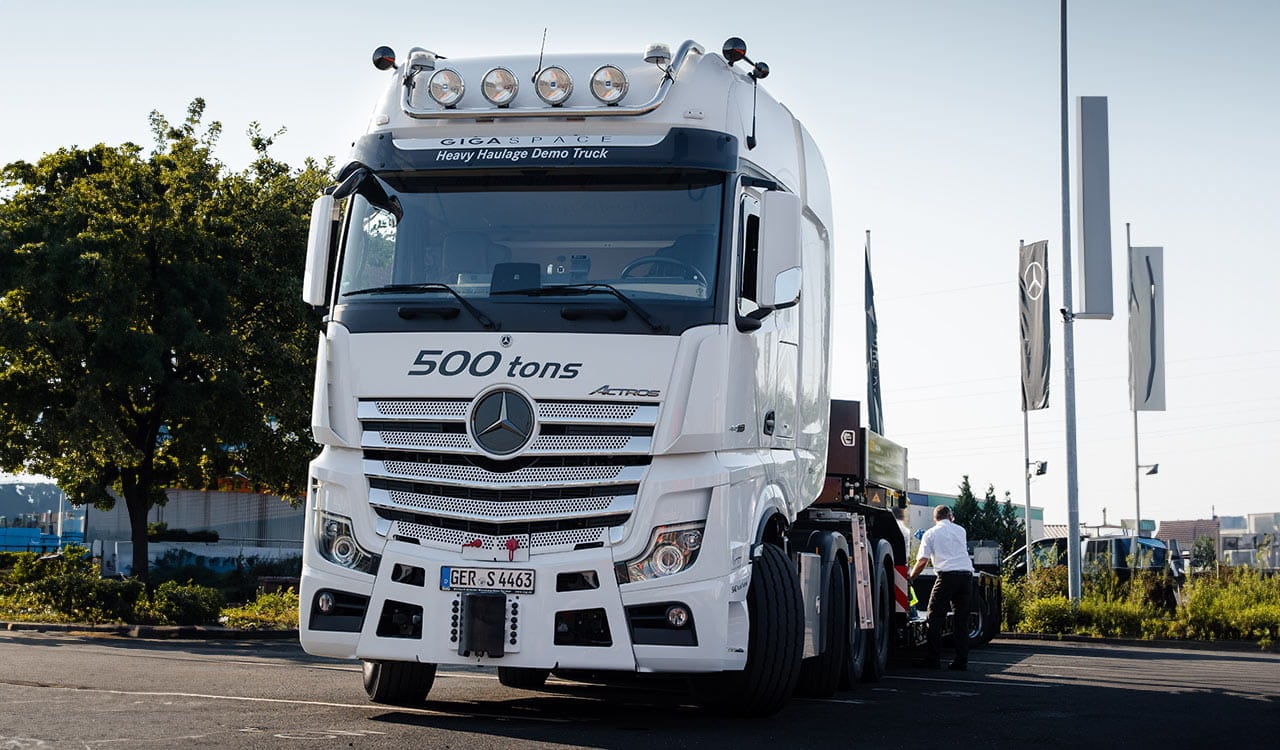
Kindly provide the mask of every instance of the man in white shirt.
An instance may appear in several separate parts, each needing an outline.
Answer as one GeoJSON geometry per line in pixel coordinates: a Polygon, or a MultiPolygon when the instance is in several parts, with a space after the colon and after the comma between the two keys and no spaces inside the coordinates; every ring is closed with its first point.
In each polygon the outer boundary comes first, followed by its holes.
{"type": "Polygon", "coordinates": [[[948,608],[954,605],[954,639],[956,655],[948,668],[961,671],[967,670],[968,642],[968,622],[970,611],[970,598],[974,568],[967,549],[967,535],[964,528],[952,522],[952,513],[948,506],[937,506],[934,511],[935,525],[923,534],[918,558],[909,576],[912,582],[924,568],[931,563],[936,573],[936,579],[928,603],[928,624],[927,655],[917,665],[936,669],[941,667],[941,635],[948,608]]]}

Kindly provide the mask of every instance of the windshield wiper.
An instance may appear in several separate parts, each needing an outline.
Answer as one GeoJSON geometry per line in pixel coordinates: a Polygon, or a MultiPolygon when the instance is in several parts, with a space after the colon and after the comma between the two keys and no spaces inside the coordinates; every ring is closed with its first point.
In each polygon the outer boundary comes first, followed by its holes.
{"type": "Polygon", "coordinates": [[[497,325],[486,315],[463,297],[447,284],[426,282],[424,283],[400,284],[393,284],[354,290],[342,293],[343,297],[362,294],[399,293],[428,292],[445,292],[451,295],[487,329],[496,329],[497,325]]]}
{"type": "Polygon", "coordinates": [[[655,332],[666,332],[666,326],[660,323],[629,297],[612,285],[605,283],[583,283],[581,284],[566,284],[497,291],[491,292],[491,296],[496,295],[559,296],[583,295],[603,292],[614,296],[655,332]]]}

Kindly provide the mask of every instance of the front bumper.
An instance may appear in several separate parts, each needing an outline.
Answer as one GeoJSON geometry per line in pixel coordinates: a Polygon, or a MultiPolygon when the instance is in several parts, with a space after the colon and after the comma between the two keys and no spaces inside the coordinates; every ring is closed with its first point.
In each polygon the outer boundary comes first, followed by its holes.
{"type": "MultiPolygon", "coordinates": [[[[734,580],[685,581],[658,587],[649,584],[633,594],[615,582],[613,558],[603,549],[537,556],[526,562],[480,564],[393,540],[386,545],[376,577],[354,576],[322,560],[309,560],[302,575],[300,637],[306,652],[329,657],[411,661],[439,664],[659,672],[702,672],[741,669],[745,663],[746,617],[745,602],[729,602],[734,580]],[[535,594],[507,594],[496,610],[500,622],[485,625],[502,633],[500,657],[467,651],[469,624],[465,593],[441,589],[441,567],[493,567],[535,571],[535,594]],[[638,615],[669,603],[683,604],[691,613],[696,645],[637,644],[632,631],[638,615]],[[359,631],[331,630],[332,622],[314,616],[317,595],[324,592],[369,599],[359,631]],[[597,582],[597,588],[582,588],[583,580],[597,582]]],[[[652,629],[642,632],[640,640],[654,640],[652,629]]],[[[493,620],[494,611],[488,601],[486,619],[493,620]]],[[[745,570],[730,578],[745,580],[745,570]]],[[[689,642],[683,633],[676,641],[689,642]]]]}

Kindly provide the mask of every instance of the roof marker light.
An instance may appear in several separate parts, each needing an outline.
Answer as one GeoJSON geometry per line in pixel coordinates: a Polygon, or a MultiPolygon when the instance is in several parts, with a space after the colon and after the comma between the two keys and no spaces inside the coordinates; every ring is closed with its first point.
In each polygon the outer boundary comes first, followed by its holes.
{"type": "Polygon", "coordinates": [[[597,69],[592,75],[590,88],[592,93],[598,100],[607,105],[616,105],[625,97],[628,87],[628,81],[623,71],[614,65],[604,65],[597,69]]]}
{"type": "Polygon", "coordinates": [[[482,94],[487,101],[499,107],[507,107],[517,95],[519,86],[517,77],[508,68],[498,67],[487,72],[482,80],[482,94]]]}
{"type": "Polygon", "coordinates": [[[564,103],[572,93],[573,87],[572,77],[566,70],[558,66],[551,66],[539,71],[535,79],[535,86],[538,96],[545,102],[553,106],[558,106],[564,103]]]}
{"type": "Polygon", "coordinates": [[[429,94],[432,99],[445,108],[452,108],[462,99],[465,89],[465,85],[461,77],[456,71],[449,69],[442,69],[433,73],[428,83],[429,94]]]}

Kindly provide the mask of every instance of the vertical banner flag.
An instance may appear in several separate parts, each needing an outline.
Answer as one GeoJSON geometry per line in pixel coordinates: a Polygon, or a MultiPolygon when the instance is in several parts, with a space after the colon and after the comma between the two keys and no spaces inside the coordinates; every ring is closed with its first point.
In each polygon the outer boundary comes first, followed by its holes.
{"type": "Polygon", "coordinates": [[[868,385],[868,405],[869,427],[871,431],[883,435],[884,430],[878,359],[877,330],[878,329],[874,304],[873,286],[869,262],[870,244],[870,231],[867,231],[865,253],[865,291],[866,323],[866,354],[868,385]]]}
{"type": "Polygon", "coordinates": [[[1050,350],[1049,339],[1050,313],[1047,268],[1047,241],[1040,241],[1029,245],[1019,245],[1019,304],[1022,346],[1021,359],[1022,393],[1022,407],[1024,411],[1048,408],[1050,365],[1050,350]]]}
{"type": "Polygon", "coordinates": [[[1165,411],[1165,391],[1163,275],[1163,247],[1130,247],[1129,252],[1129,328],[1131,405],[1135,411],[1165,411]]]}

